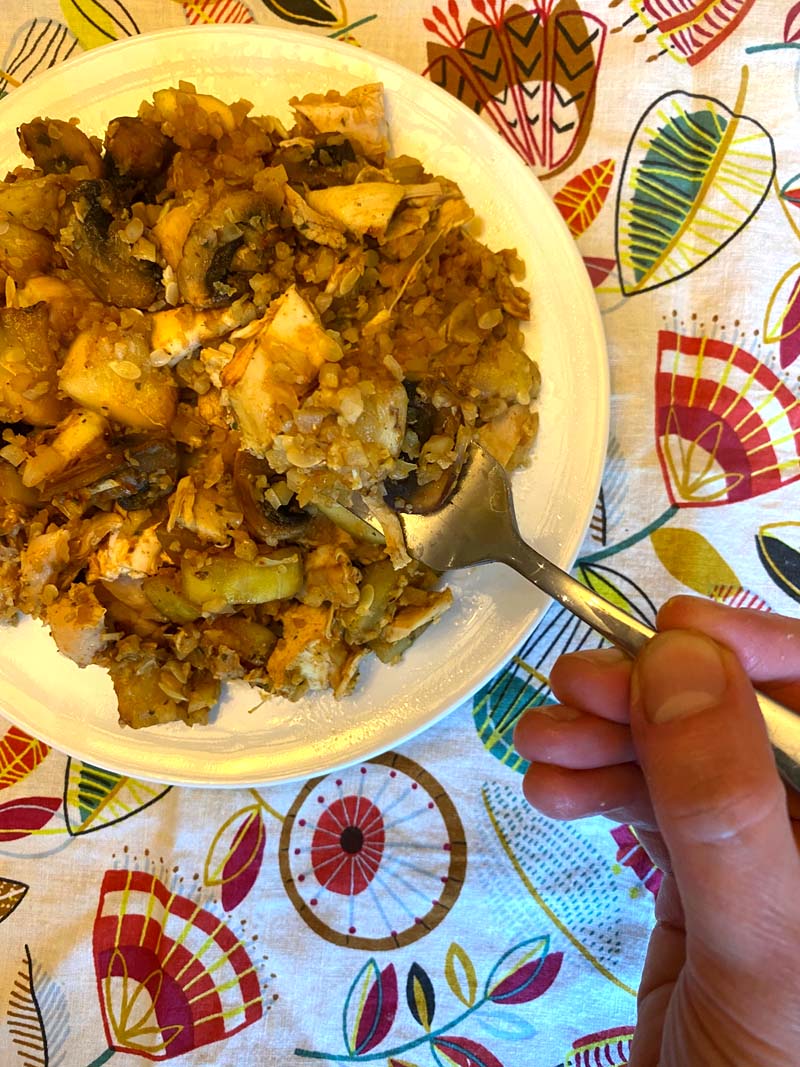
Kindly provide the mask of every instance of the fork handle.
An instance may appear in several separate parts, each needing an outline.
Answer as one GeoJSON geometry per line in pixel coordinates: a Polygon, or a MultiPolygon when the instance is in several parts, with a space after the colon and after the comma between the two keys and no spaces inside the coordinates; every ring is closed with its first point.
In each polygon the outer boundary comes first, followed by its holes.
{"type": "MultiPolygon", "coordinates": [[[[517,544],[504,555],[502,560],[573,614],[589,625],[610,642],[633,658],[654,635],[656,631],[610,602],[572,577],[519,538],[517,544]]],[[[756,698],[763,716],[779,772],[785,781],[800,791],[800,716],[756,689],[756,698]]]]}

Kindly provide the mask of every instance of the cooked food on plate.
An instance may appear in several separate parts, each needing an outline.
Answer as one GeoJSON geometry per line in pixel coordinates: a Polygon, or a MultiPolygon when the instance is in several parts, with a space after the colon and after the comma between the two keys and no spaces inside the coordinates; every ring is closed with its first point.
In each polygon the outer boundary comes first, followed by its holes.
{"type": "Polygon", "coordinates": [[[391,664],[447,610],[453,598],[434,572],[408,558],[396,509],[416,485],[443,494],[471,441],[477,439],[509,469],[525,462],[536,434],[539,370],[524,350],[521,324],[529,318],[529,296],[518,284],[522,267],[513,250],[491,251],[470,231],[471,211],[453,177],[434,176],[415,158],[391,155],[380,84],[292,99],[292,125],[254,114],[248,101],[228,104],[182,83],[160,90],[133,115],[113,119],[101,137],[81,129],[78,121],[36,116],[17,131],[25,158],[0,185],[0,617],[11,623],[20,611],[46,622],[59,649],[81,666],[100,664],[111,673],[122,723],[136,728],[177,720],[205,723],[225,680],[244,679],[263,691],[296,700],[314,689],[347,695],[370,653],[391,664]]]}

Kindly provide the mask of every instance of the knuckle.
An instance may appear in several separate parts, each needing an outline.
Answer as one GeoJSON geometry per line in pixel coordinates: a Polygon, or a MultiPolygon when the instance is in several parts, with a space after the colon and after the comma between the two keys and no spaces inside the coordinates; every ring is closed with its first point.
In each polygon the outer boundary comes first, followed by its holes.
{"type": "Polygon", "coordinates": [[[676,829],[680,828],[685,836],[701,844],[722,843],[756,831],[781,813],[785,814],[785,797],[776,775],[775,782],[767,782],[753,775],[733,776],[723,770],[707,777],[700,788],[683,790],[670,804],[670,820],[676,829]]]}

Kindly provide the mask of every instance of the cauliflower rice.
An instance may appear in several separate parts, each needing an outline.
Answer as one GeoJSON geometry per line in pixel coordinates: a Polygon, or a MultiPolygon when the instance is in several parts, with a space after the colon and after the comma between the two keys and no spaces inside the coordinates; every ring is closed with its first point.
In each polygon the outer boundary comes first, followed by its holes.
{"type": "Polygon", "coordinates": [[[95,662],[110,670],[122,723],[137,728],[175,720],[204,724],[225,680],[240,679],[294,701],[313,689],[348,694],[367,654],[393,664],[453,600],[434,572],[407,556],[395,507],[410,484],[442,486],[475,438],[510,470],[525,461],[537,432],[538,369],[524,351],[520,323],[529,318],[529,295],[514,282],[522,268],[513,251],[491,252],[464,228],[473,215],[454,180],[429,174],[415,158],[390,155],[380,84],[292,100],[292,128],[240,101],[229,105],[184,83],[159,91],[133,115],[112,120],[102,140],[82,133],[77,122],[38,117],[18,130],[26,157],[0,187],[0,619],[13,622],[19,611],[46,621],[60,650],[82,667],[95,662]],[[384,535],[355,515],[354,502],[371,510],[384,535]]]}

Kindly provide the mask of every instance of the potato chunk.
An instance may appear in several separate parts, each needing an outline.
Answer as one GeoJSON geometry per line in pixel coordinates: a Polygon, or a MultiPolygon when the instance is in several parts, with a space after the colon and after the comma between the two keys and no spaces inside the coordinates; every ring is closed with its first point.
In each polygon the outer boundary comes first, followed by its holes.
{"type": "Polygon", "coordinates": [[[17,282],[23,284],[32,276],[46,271],[51,265],[54,255],[53,241],[45,234],[31,229],[8,217],[0,217],[0,268],[17,282]]]}
{"type": "Polygon", "coordinates": [[[164,650],[148,642],[143,643],[133,636],[122,641],[108,667],[118,700],[120,724],[129,726],[135,729],[175,721],[184,721],[187,725],[206,724],[210,710],[219,698],[220,683],[208,670],[190,668],[169,658],[164,650]]]}
{"type": "Polygon", "coordinates": [[[111,324],[98,324],[79,334],[71,345],[60,375],[61,389],[80,405],[134,429],[150,430],[169,427],[176,410],[178,390],[170,368],[154,368],[149,361],[150,347],[145,335],[129,329],[124,334],[111,324]]]}
{"type": "Polygon", "coordinates": [[[8,422],[24,421],[36,426],[52,426],[59,422],[66,409],[66,404],[58,394],[57,365],[56,354],[51,341],[46,304],[41,303],[29,308],[0,308],[0,420],[8,422]]]}
{"type": "Polygon", "coordinates": [[[65,196],[61,179],[46,177],[19,180],[0,184],[0,215],[4,214],[17,223],[32,230],[45,230],[53,236],[57,232],[59,220],[58,215],[61,203],[65,196]]]}

